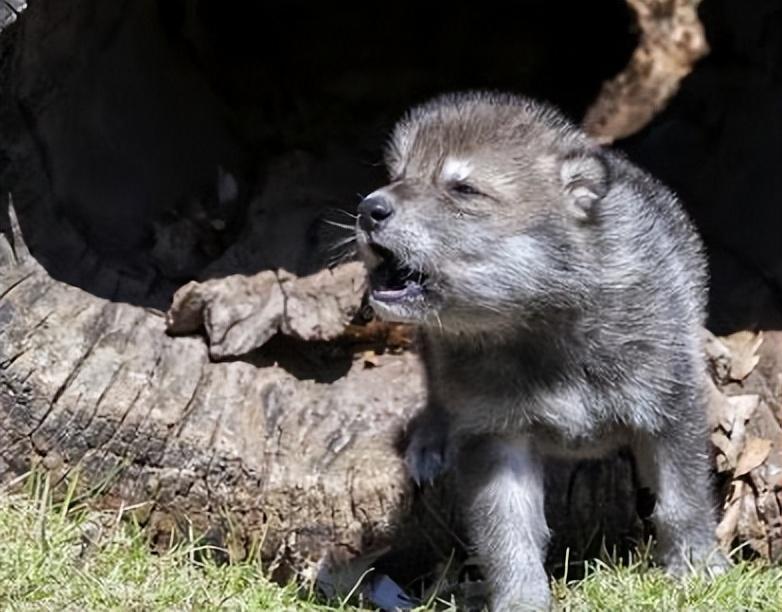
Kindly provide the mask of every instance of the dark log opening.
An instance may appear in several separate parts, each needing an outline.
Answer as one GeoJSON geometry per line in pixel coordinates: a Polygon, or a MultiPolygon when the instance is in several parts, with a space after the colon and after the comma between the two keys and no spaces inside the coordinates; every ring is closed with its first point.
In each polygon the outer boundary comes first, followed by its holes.
{"type": "Polygon", "coordinates": [[[19,215],[32,252],[56,278],[112,300],[166,308],[174,289],[190,279],[279,268],[306,275],[324,266],[329,256],[328,248],[338,237],[322,218],[346,222],[329,209],[354,209],[360,192],[366,192],[383,181],[382,146],[391,126],[411,104],[443,91],[470,88],[511,89],[550,99],[578,120],[604,81],[623,67],[635,43],[630,12],[622,0],[607,1],[597,10],[575,1],[566,9],[541,0],[524,2],[525,19],[511,18],[502,4],[481,9],[405,3],[385,12],[369,6],[340,10],[308,3],[263,4],[238,3],[229,11],[224,3],[205,0],[114,4],[109,7],[87,1],[30,8],[16,33],[19,42],[4,66],[14,102],[5,123],[23,140],[35,139],[35,154],[48,186],[36,185],[38,202],[17,191],[31,171],[17,158],[2,174],[4,192],[15,191],[19,215]],[[219,166],[234,174],[237,197],[221,205],[215,191],[219,166]]]}
{"type": "Polygon", "coordinates": [[[720,335],[743,329],[779,329],[782,324],[782,255],[779,238],[782,227],[782,175],[778,170],[782,154],[782,123],[778,110],[782,104],[782,3],[772,0],[757,3],[750,12],[739,2],[728,0],[706,0],[699,8],[711,51],[682,82],[680,92],[646,129],[621,144],[633,158],[680,193],[706,243],[710,262],[711,284],[709,329],[720,335]]]}

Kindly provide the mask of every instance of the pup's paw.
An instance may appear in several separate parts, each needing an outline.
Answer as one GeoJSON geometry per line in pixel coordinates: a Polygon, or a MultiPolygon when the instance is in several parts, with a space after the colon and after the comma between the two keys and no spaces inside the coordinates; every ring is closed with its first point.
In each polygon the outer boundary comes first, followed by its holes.
{"type": "Polygon", "coordinates": [[[679,579],[683,578],[694,573],[699,573],[709,578],[717,576],[724,573],[730,569],[731,564],[728,558],[718,549],[715,548],[707,551],[703,551],[693,559],[691,555],[678,554],[669,559],[664,563],[666,572],[670,576],[679,579]]]}
{"type": "Polygon", "coordinates": [[[408,471],[414,481],[420,486],[425,483],[431,484],[447,468],[446,449],[447,441],[445,432],[430,427],[418,426],[411,433],[408,444],[404,453],[404,461],[408,471]]]}

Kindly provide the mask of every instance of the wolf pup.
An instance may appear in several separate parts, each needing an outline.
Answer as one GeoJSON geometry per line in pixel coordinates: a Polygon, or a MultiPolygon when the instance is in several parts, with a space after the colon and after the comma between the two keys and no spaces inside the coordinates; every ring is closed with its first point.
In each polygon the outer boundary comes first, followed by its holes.
{"type": "Polygon", "coordinates": [[[543,563],[549,534],[544,514],[543,457],[596,457],[622,445],[632,449],[643,483],[656,493],[655,521],[661,560],[674,575],[696,566],[718,569],[728,563],[716,548],[714,506],[711,496],[705,405],[705,365],[701,333],[705,308],[706,274],[701,242],[672,192],[618,154],[599,147],[554,109],[525,98],[480,92],[443,96],[412,110],[395,128],[386,154],[390,183],[367,196],[358,207],[357,230],[358,251],[370,274],[370,305],[384,320],[414,323],[420,327],[428,388],[428,404],[417,420],[406,454],[407,466],[416,482],[430,480],[445,468],[456,471],[471,539],[484,568],[494,610],[549,606],[550,590],[543,563]]]}

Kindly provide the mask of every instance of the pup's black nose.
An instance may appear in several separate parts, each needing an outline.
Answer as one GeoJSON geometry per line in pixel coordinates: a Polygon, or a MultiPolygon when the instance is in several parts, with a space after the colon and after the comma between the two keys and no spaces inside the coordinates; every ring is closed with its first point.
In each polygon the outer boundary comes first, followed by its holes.
{"type": "Polygon", "coordinates": [[[358,206],[359,224],[361,228],[368,232],[380,229],[385,222],[391,217],[394,211],[390,202],[386,197],[375,195],[363,199],[358,206]]]}

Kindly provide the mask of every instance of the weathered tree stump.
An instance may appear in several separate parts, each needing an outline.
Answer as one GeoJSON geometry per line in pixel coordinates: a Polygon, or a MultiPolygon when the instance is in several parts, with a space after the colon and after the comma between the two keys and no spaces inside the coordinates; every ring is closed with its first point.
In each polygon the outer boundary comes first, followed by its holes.
{"type": "Polygon", "coordinates": [[[201,337],[168,337],[162,317],[135,306],[110,302],[53,280],[16,240],[11,261],[5,260],[2,271],[2,414],[0,432],[0,474],[19,474],[38,462],[58,475],[76,466],[89,483],[109,479],[108,495],[127,504],[153,500],[141,517],[154,529],[169,528],[171,517],[189,517],[199,529],[230,520],[236,529],[234,546],[242,546],[264,535],[264,552],[267,560],[289,555],[295,559],[314,559],[331,546],[357,552],[374,541],[401,502],[405,482],[398,462],[394,460],[393,441],[403,421],[421,401],[422,389],[414,354],[377,355],[372,366],[330,347],[325,353],[295,344],[259,352],[244,360],[213,362],[201,337]],[[329,383],[309,379],[299,361],[312,361],[313,373],[340,369],[339,378],[329,383]],[[294,363],[290,371],[278,363],[294,363]],[[329,360],[322,368],[317,359],[329,360]]]}

